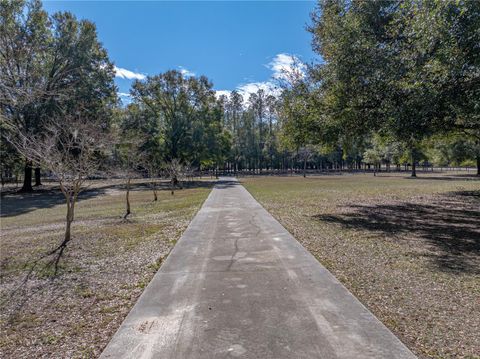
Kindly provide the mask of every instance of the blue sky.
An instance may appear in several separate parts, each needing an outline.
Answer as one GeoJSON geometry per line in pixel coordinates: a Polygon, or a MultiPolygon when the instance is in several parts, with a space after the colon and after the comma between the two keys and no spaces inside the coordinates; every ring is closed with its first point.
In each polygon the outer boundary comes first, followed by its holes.
{"type": "Polygon", "coordinates": [[[116,81],[121,93],[128,93],[133,78],[141,78],[146,75],[153,75],[171,69],[183,70],[186,74],[206,75],[214,84],[214,88],[219,91],[239,89],[246,93],[256,88],[268,86],[280,68],[290,65],[287,55],[294,55],[306,63],[317,58],[311,49],[311,35],[304,29],[309,21],[309,15],[316,5],[313,1],[271,2],[160,2],[148,1],[144,2],[124,1],[44,1],[44,8],[51,13],[59,10],[72,12],[79,18],[89,19],[95,22],[100,40],[108,51],[110,58],[118,68],[116,81]]]}

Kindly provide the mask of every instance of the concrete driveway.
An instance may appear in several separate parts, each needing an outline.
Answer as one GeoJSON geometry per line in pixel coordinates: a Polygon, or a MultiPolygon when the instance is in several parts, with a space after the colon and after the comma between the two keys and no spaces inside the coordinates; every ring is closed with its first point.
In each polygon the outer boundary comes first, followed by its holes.
{"type": "Polygon", "coordinates": [[[170,255],[129,314],[102,354],[102,358],[227,358],[231,357],[273,359],[290,358],[415,358],[415,356],[309,253],[234,179],[222,178],[218,183],[170,255]]]}

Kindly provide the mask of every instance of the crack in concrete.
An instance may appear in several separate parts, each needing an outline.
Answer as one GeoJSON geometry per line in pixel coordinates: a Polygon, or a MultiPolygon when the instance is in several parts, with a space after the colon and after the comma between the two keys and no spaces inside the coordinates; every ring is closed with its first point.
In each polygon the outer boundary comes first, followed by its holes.
{"type": "MultiPolygon", "coordinates": [[[[230,262],[227,267],[226,271],[231,271],[231,269],[233,265],[238,259],[235,258],[239,251],[239,246],[238,244],[239,240],[243,239],[245,238],[237,238],[234,242],[234,252],[231,257],[230,262]]],[[[257,238],[262,231],[261,227],[258,224],[254,223],[255,219],[255,214],[251,214],[250,219],[249,217],[248,223],[253,227],[257,229],[257,231],[254,235],[254,238],[257,238]]]]}

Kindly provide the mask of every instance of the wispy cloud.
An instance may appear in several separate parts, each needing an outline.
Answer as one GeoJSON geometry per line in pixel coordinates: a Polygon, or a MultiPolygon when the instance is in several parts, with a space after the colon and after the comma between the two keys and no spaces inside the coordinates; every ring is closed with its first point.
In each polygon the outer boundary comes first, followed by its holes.
{"type": "Polygon", "coordinates": [[[125,79],[133,80],[134,79],[142,80],[146,78],[146,76],[144,74],[138,73],[122,68],[115,66],[114,68],[116,76],[117,77],[125,79]]]}
{"type": "MultiPolygon", "coordinates": [[[[240,84],[235,88],[242,96],[246,103],[252,93],[256,93],[259,89],[263,89],[267,95],[279,96],[281,92],[279,82],[287,80],[292,73],[296,72],[303,76],[306,70],[306,67],[297,56],[286,53],[279,53],[273,57],[273,59],[268,64],[264,65],[272,71],[271,77],[267,81],[257,82],[253,81],[240,84]]],[[[222,95],[228,95],[232,92],[228,90],[218,90],[216,93],[218,98],[222,95]]]]}
{"type": "Polygon", "coordinates": [[[192,77],[196,75],[195,72],[189,70],[181,66],[178,66],[180,72],[183,76],[188,77],[192,77]]]}
{"type": "Polygon", "coordinates": [[[215,95],[218,100],[222,95],[228,96],[226,97],[230,96],[230,95],[232,91],[228,90],[217,90],[216,92],[215,90],[215,95]]]}
{"type": "Polygon", "coordinates": [[[121,92],[117,92],[117,94],[121,101],[123,105],[127,105],[131,103],[132,101],[132,96],[128,93],[121,92]]]}
{"type": "MultiPolygon", "coordinates": [[[[241,84],[237,86],[236,91],[243,97],[244,103],[247,103],[249,99],[251,94],[258,92],[262,88],[267,95],[279,96],[281,91],[279,87],[272,81],[266,81],[264,82],[253,82],[241,84]]],[[[216,97],[219,98],[223,95],[230,96],[232,91],[228,90],[216,90],[216,97]]]]}
{"type": "MultiPolygon", "coordinates": [[[[246,103],[249,99],[250,95],[257,92],[259,89],[263,89],[267,95],[272,95],[278,97],[281,93],[280,84],[281,82],[289,79],[290,75],[295,73],[303,77],[306,71],[306,67],[297,56],[286,53],[280,53],[275,55],[269,63],[265,65],[272,72],[271,76],[268,80],[259,82],[252,81],[239,84],[236,89],[242,96],[246,103]]],[[[217,90],[216,93],[217,99],[222,95],[228,95],[232,92],[228,90],[217,90]]]]}
{"type": "Polygon", "coordinates": [[[265,81],[263,82],[254,82],[238,85],[237,90],[243,97],[244,101],[248,101],[251,94],[258,92],[261,88],[267,95],[271,95],[276,96],[280,94],[280,90],[276,84],[272,81],[265,81]]]}
{"type": "Polygon", "coordinates": [[[280,53],[275,56],[270,63],[266,65],[273,73],[272,76],[273,79],[284,80],[288,79],[289,75],[295,72],[299,72],[301,76],[305,73],[306,67],[300,60],[297,56],[286,53],[280,53]]]}

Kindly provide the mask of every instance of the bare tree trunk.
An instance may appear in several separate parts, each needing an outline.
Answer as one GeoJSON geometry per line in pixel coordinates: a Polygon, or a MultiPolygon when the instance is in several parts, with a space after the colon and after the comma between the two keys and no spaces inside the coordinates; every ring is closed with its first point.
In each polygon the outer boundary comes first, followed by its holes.
{"type": "Polygon", "coordinates": [[[176,186],[177,179],[176,177],[172,177],[171,182],[171,195],[174,195],[175,186],[176,186]]]}
{"type": "Polygon", "coordinates": [[[35,174],[35,186],[40,186],[42,185],[41,180],[41,169],[38,167],[36,167],[34,172],[35,174]]]}
{"type": "Polygon", "coordinates": [[[31,162],[27,160],[25,164],[24,173],[24,179],[22,189],[21,187],[20,192],[33,192],[32,181],[32,166],[31,162]]]}
{"type": "Polygon", "coordinates": [[[306,178],[306,169],[307,163],[307,159],[306,155],[304,159],[303,170],[303,177],[306,178]]]}
{"type": "Polygon", "coordinates": [[[154,197],[154,201],[157,201],[158,200],[157,191],[156,182],[153,177],[152,179],[151,177],[151,185],[154,197]]]}
{"type": "Polygon", "coordinates": [[[480,153],[479,154],[478,153],[476,157],[477,169],[477,176],[480,176],[480,153]]]}
{"type": "Polygon", "coordinates": [[[73,199],[71,197],[67,202],[67,208],[66,223],[65,236],[62,245],[66,245],[71,239],[71,225],[73,221],[74,215],[73,199]]]}
{"type": "Polygon", "coordinates": [[[129,178],[127,179],[126,194],[126,212],[123,218],[126,220],[128,216],[129,216],[131,212],[129,196],[130,188],[130,183],[131,179],[129,178]]]}
{"type": "Polygon", "coordinates": [[[62,191],[65,195],[67,207],[66,222],[64,239],[60,245],[55,249],[48,254],[51,255],[56,255],[53,262],[54,266],[54,270],[55,276],[58,272],[60,260],[67,245],[71,239],[71,226],[74,219],[74,215],[75,203],[77,198],[77,194],[72,194],[64,190],[63,186],[61,184],[62,191]]]}
{"type": "Polygon", "coordinates": [[[416,164],[415,162],[416,158],[415,154],[415,150],[412,150],[412,154],[411,158],[412,162],[412,166],[411,177],[417,177],[416,174],[416,164]]]}

